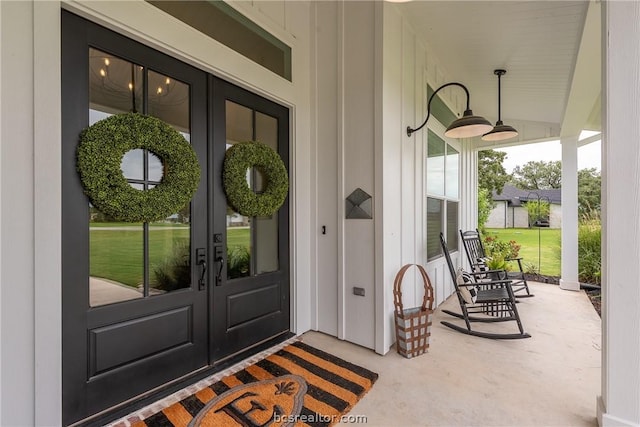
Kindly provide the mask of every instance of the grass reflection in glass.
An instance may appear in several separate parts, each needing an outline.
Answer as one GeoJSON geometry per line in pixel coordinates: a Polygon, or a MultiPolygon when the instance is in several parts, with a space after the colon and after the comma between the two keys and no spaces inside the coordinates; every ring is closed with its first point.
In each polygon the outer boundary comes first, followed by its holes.
{"type": "MultiPolygon", "coordinates": [[[[121,223],[91,223],[90,238],[90,276],[104,278],[131,286],[136,287],[142,283],[143,273],[143,234],[141,224],[121,223]]],[[[178,245],[183,241],[188,241],[189,235],[189,226],[180,227],[175,224],[166,224],[171,227],[166,230],[155,229],[150,233],[149,250],[149,261],[151,265],[156,265],[172,255],[174,248],[174,244],[167,244],[168,239],[178,245]]],[[[250,243],[250,230],[246,228],[233,228],[228,230],[227,238],[229,247],[238,246],[245,246],[248,250],[250,243]]],[[[154,227],[162,225],[153,223],[154,227]]]]}

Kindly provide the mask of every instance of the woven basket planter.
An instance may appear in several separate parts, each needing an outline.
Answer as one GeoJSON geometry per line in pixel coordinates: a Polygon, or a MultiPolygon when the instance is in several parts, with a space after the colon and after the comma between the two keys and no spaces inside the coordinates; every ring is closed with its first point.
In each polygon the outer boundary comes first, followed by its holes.
{"type": "Polygon", "coordinates": [[[427,352],[429,346],[433,313],[434,293],[428,276],[422,265],[412,264],[405,264],[397,274],[394,281],[394,296],[395,316],[396,338],[396,348],[399,354],[407,358],[412,358],[418,356],[427,352]],[[404,309],[402,302],[402,281],[407,270],[414,265],[419,269],[424,285],[424,295],[422,305],[419,307],[404,309]]]}

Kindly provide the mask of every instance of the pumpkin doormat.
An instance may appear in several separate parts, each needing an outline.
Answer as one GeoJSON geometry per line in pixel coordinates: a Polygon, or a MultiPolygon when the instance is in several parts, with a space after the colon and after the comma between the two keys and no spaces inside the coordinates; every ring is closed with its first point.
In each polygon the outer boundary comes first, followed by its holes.
{"type": "Polygon", "coordinates": [[[134,425],[134,427],[207,426],[291,426],[298,425],[329,426],[337,423],[372,386],[379,376],[375,373],[300,342],[295,342],[270,356],[234,374],[229,376],[134,425]]]}

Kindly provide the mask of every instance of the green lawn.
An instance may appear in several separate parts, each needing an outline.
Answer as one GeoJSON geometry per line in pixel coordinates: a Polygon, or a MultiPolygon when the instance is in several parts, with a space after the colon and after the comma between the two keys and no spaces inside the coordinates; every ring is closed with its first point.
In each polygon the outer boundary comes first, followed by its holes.
{"type": "MultiPolygon", "coordinates": [[[[143,282],[143,235],[142,226],[128,223],[125,229],[109,229],[105,226],[91,223],[91,227],[98,226],[90,231],[90,276],[104,278],[132,286],[137,286],[143,282]]],[[[187,242],[189,235],[189,227],[182,228],[162,229],[151,229],[149,233],[149,261],[153,271],[153,266],[161,262],[167,257],[173,254],[174,246],[187,242]]],[[[250,229],[246,228],[228,229],[228,243],[230,247],[238,245],[250,246],[250,229]]],[[[112,227],[122,227],[126,224],[111,224],[112,227]]]]}
{"type": "Polygon", "coordinates": [[[538,267],[539,246],[540,248],[540,273],[546,275],[559,276],[561,271],[560,256],[561,229],[542,228],[520,229],[488,229],[486,231],[487,235],[494,236],[498,236],[502,240],[507,241],[514,240],[521,245],[520,254],[524,262],[532,263],[538,267]]]}

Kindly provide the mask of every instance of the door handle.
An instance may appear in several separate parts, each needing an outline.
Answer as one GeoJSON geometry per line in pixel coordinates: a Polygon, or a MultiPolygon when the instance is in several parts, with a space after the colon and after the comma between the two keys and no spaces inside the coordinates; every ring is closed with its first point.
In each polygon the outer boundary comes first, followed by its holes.
{"type": "Polygon", "coordinates": [[[202,248],[198,248],[196,251],[196,264],[201,267],[201,274],[198,282],[199,290],[205,289],[205,275],[207,270],[206,255],[206,249],[202,248]]]}
{"type": "Polygon", "coordinates": [[[223,247],[221,246],[216,246],[215,249],[215,262],[218,263],[218,269],[216,275],[215,285],[217,286],[221,286],[222,284],[222,275],[224,267],[225,260],[223,254],[223,247]]]}
{"type": "Polygon", "coordinates": [[[224,258],[220,255],[216,260],[219,264],[218,273],[217,271],[216,280],[216,286],[221,286],[222,284],[222,273],[224,265],[224,258]]]}

